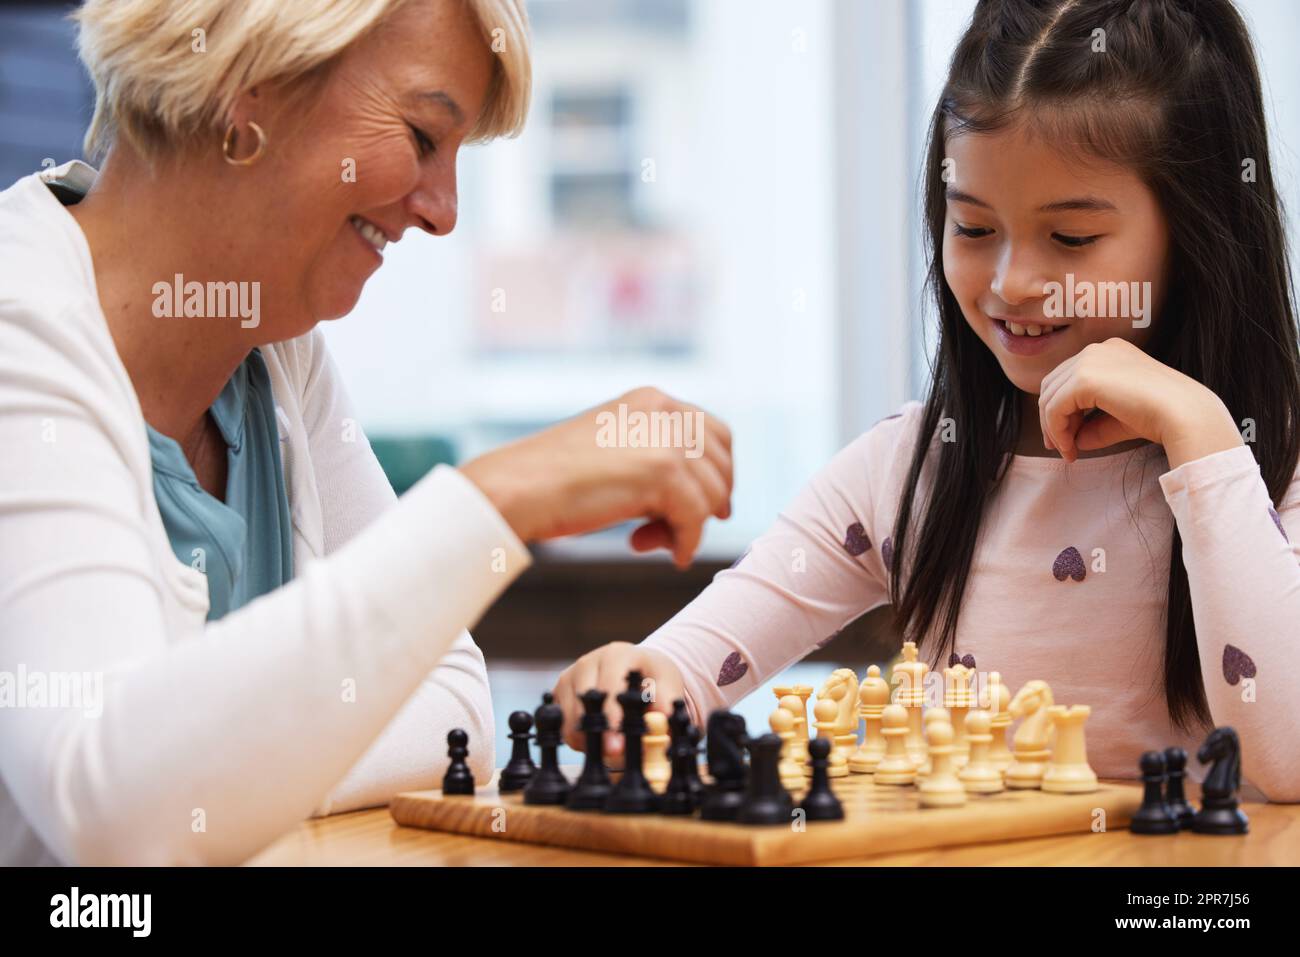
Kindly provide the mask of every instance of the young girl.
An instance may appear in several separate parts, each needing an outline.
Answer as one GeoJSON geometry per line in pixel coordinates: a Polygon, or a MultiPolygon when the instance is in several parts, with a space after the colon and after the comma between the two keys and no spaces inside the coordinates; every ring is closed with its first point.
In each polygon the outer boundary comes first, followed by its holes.
{"type": "Polygon", "coordinates": [[[924,198],[940,329],[929,395],[873,427],[834,458],[734,567],[641,645],[615,644],[591,652],[566,671],[555,689],[573,726],[580,711],[574,696],[592,685],[617,690],[632,666],[656,679],[656,708],[684,695],[696,722],[753,691],[869,609],[891,602],[903,632],[935,667],[967,654],[1015,690],[1031,679],[1046,679],[1058,703],[1092,705],[1087,731],[1092,766],[1102,777],[1135,777],[1141,752],[1178,745],[1193,754],[1211,727],[1230,725],[1241,735],[1244,777],[1271,800],[1300,801],[1300,617],[1300,480],[1300,373],[1282,218],[1271,172],[1259,77],[1246,27],[1229,0],[982,0],[956,51],[931,127],[924,198]]]}

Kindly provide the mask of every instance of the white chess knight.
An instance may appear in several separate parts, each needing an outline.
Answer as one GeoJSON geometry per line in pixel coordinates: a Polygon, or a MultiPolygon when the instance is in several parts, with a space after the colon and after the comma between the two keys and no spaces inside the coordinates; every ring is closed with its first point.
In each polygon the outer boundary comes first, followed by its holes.
{"type": "Polygon", "coordinates": [[[1008,709],[1013,718],[1024,718],[1013,738],[1013,761],[1005,775],[1006,786],[1011,789],[1040,789],[1047,761],[1050,756],[1049,746],[1054,729],[1047,710],[1054,704],[1050,688],[1045,681],[1035,679],[1026,683],[1013,698],[1008,709]]]}
{"type": "Polygon", "coordinates": [[[832,740],[834,748],[847,762],[854,752],[858,744],[858,703],[859,683],[855,672],[847,667],[834,670],[818,693],[818,699],[830,699],[836,703],[835,729],[832,740]]]}
{"type": "Polygon", "coordinates": [[[1098,778],[1087,762],[1084,726],[1091,709],[1085,705],[1075,705],[1068,708],[1062,705],[1054,705],[1045,709],[1054,725],[1056,741],[1052,757],[1043,774],[1041,787],[1043,791],[1057,793],[1086,793],[1098,790],[1098,778]]]}

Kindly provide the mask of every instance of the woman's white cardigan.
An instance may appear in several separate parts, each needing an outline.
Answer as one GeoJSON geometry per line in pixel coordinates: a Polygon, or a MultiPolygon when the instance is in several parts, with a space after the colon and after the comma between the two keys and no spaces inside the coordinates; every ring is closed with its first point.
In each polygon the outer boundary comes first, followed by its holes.
{"type": "Polygon", "coordinates": [[[238,863],[307,816],[384,803],[399,790],[433,787],[446,765],[446,731],[460,725],[470,733],[472,769],[482,780],[493,766],[493,721],[483,657],[467,631],[529,562],[528,552],[484,496],[456,470],[441,466],[397,501],[355,419],[319,332],[263,348],[276,397],[285,479],[293,519],[294,581],[209,625],[204,575],[175,559],[154,501],[150,454],[141,409],[102,316],[85,235],[43,182],[87,171],[69,164],[22,179],[0,195],[0,863],[238,863]],[[37,685],[70,687],[84,674],[83,693],[103,681],[98,716],[93,695],[39,703],[37,685]]]}

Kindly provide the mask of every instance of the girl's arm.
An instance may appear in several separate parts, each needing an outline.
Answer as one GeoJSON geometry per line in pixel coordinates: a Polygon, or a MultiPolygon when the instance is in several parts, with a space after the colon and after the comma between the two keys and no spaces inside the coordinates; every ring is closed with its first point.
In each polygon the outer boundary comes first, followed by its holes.
{"type": "Polygon", "coordinates": [[[641,644],[669,657],[681,671],[685,695],[694,721],[700,726],[711,710],[728,707],[841,630],[863,613],[888,601],[886,567],[881,555],[894,511],[881,506],[894,458],[909,455],[920,406],[912,402],[903,415],[882,421],[839,453],[807,485],[734,567],[719,573],[711,584],[691,603],[641,644]]]}
{"type": "Polygon", "coordinates": [[[1300,662],[1300,547],[1300,478],[1298,473],[1279,508],[1275,511],[1250,448],[1240,446],[1189,461],[1159,479],[1182,536],[1183,560],[1188,575],[1204,685],[1214,725],[1234,727],[1242,742],[1242,774],[1272,801],[1300,802],[1300,662]]]}

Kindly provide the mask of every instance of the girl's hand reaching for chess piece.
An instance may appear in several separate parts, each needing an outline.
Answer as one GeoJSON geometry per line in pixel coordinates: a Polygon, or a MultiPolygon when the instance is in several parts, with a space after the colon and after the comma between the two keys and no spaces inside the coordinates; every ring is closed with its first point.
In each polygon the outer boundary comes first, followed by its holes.
{"type": "Polygon", "coordinates": [[[733,481],[730,431],[724,423],[696,407],[649,387],[634,390],[604,405],[484,455],[462,466],[460,471],[482,490],[523,542],[530,542],[588,532],[628,520],[645,520],[631,535],[631,546],[639,552],[668,548],[679,569],[688,565],[698,547],[707,518],[728,519],[733,481]],[[642,414],[651,425],[641,434],[681,441],[681,447],[638,447],[621,440],[619,423],[635,422],[642,414]],[[669,422],[669,429],[658,428],[655,422],[669,422]]]}
{"type": "Polygon", "coordinates": [[[624,750],[623,736],[617,731],[623,716],[615,696],[626,687],[627,673],[637,669],[644,675],[643,694],[650,710],[671,714],[673,701],[684,696],[682,675],[676,665],[664,653],[625,642],[613,642],[586,654],[565,670],[556,683],[553,694],[556,702],[564,711],[565,743],[579,751],[585,751],[585,736],[578,725],[584,710],[579,696],[593,687],[609,693],[604,708],[611,729],[606,733],[604,750],[607,763],[614,767],[621,767],[624,750]]]}

